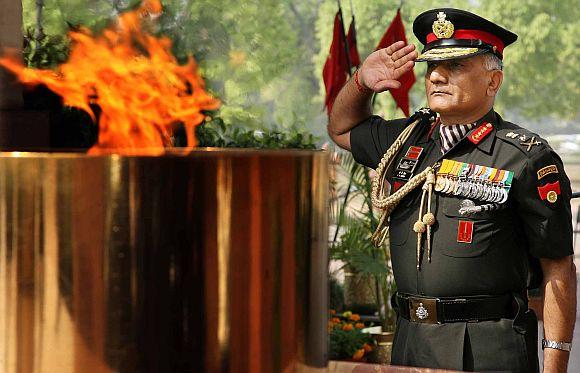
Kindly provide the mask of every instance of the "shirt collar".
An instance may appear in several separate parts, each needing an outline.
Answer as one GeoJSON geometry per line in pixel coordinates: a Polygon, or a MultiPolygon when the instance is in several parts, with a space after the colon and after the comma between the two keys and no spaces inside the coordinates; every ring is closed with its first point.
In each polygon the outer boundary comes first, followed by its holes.
{"type": "Polygon", "coordinates": [[[477,121],[472,123],[464,124],[458,124],[442,126],[440,129],[440,137],[439,137],[442,149],[445,143],[452,148],[457,144],[463,140],[477,125],[478,127],[477,121]]]}

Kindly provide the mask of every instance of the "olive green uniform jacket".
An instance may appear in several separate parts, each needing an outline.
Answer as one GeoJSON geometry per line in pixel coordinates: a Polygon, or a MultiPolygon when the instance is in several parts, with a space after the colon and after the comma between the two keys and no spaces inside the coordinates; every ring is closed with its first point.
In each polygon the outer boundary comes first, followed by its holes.
{"type": "MultiPolygon", "coordinates": [[[[572,254],[571,188],[561,160],[544,139],[512,123],[505,121],[492,110],[453,148],[442,156],[439,129],[440,125],[425,118],[402,147],[394,163],[395,167],[412,145],[423,149],[414,174],[445,159],[513,171],[515,176],[504,208],[463,217],[459,213],[459,204],[465,199],[434,192],[432,209],[436,219],[432,234],[432,261],[428,262],[426,254],[422,255],[420,272],[416,268],[417,234],[412,231],[418,216],[422,188],[417,188],[403,199],[390,217],[390,248],[393,270],[398,292],[431,297],[461,297],[525,293],[527,288],[539,285],[539,258],[558,258],[572,254]],[[460,242],[459,221],[473,222],[470,243],[460,242]],[[557,201],[547,201],[545,192],[547,184],[553,190],[557,186],[557,201]],[[487,123],[492,123],[492,130],[472,141],[473,135],[487,123]],[[539,143],[529,146],[532,137],[539,143]]],[[[537,343],[537,320],[533,312],[524,305],[515,320],[505,319],[469,323],[421,324],[398,317],[392,356],[393,364],[461,370],[512,371],[538,371],[537,343]]],[[[374,169],[410,120],[404,119],[387,121],[377,116],[373,116],[353,128],[350,137],[352,153],[357,162],[374,169]]],[[[388,180],[392,185],[395,181],[391,170],[388,180]]]]}

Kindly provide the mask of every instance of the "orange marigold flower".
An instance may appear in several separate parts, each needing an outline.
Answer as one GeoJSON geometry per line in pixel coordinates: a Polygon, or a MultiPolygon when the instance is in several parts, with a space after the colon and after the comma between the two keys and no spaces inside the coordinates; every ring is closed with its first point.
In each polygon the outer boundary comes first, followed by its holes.
{"type": "Polygon", "coordinates": [[[370,344],[366,343],[363,346],[364,351],[367,352],[367,353],[372,351],[373,349],[373,348],[370,344]]]}
{"type": "Polygon", "coordinates": [[[357,361],[362,359],[365,353],[365,350],[363,349],[359,349],[353,354],[352,358],[353,360],[357,360],[357,361]]]}
{"type": "Polygon", "coordinates": [[[359,321],[360,319],[360,315],[356,314],[352,314],[351,316],[350,314],[350,320],[355,321],[359,321]]]}
{"type": "Polygon", "coordinates": [[[329,312],[331,315],[335,315],[336,314],[336,310],[332,309],[330,309],[329,312]]]}
{"type": "Polygon", "coordinates": [[[331,321],[331,322],[336,323],[336,324],[341,322],[340,319],[335,317],[336,318],[332,318],[331,321]]]}
{"type": "Polygon", "coordinates": [[[345,324],[342,328],[342,330],[347,331],[353,330],[353,325],[349,323],[345,324]]]}
{"type": "Polygon", "coordinates": [[[357,323],[354,325],[356,329],[363,329],[365,327],[364,323],[359,323],[361,322],[357,323]]]}

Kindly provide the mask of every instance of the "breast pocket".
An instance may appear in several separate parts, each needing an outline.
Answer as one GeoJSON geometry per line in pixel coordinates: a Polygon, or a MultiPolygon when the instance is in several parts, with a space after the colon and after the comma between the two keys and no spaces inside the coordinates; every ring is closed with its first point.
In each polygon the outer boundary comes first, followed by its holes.
{"type": "Polygon", "coordinates": [[[447,256],[468,258],[482,256],[494,248],[494,237],[498,231],[499,217],[498,211],[488,211],[466,216],[460,215],[459,210],[462,199],[450,197],[443,198],[442,206],[443,214],[439,214],[442,220],[437,223],[439,224],[437,246],[441,253],[447,256]]]}

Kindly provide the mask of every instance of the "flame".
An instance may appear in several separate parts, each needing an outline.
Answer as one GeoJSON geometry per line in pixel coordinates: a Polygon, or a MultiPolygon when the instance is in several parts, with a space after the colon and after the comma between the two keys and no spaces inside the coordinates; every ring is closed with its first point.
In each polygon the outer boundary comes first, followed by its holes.
{"type": "Polygon", "coordinates": [[[100,109],[98,142],[89,152],[94,153],[115,153],[134,154],[144,152],[158,154],[163,152],[164,147],[171,145],[171,138],[177,122],[184,123],[187,135],[187,146],[196,147],[195,127],[205,119],[204,110],[213,110],[219,108],[219,101],[206,92],[203,79],[198,75],[196,62],[191,56],[185,65],[179,65],[171,51],[172,41],[166,37],[156,37],[142,30],[142,24],[145,17],[159,15],[162,11],[160,0],[144,0],[138,9],[120,15],[117,24],[107,28],[100,36],[93,36],[89,30],[83,29],[69,33],[72,43],[71,51],[68,61],[58,67],[56,71],[25,68],[21,62],[10,56],[0,57],[0,64],[17,75],[20,81],[27,85],[45,84],[49,89],[63,97],[63,104],[85,110],[96,122],[96,117],[90,105],[97,105],[100,109]]]}

